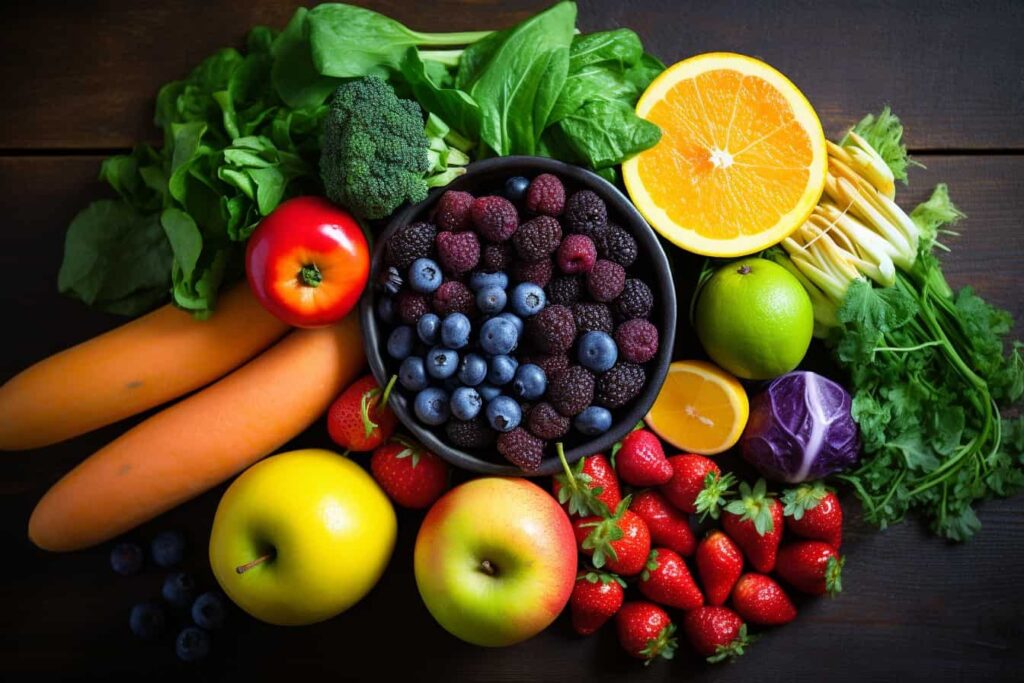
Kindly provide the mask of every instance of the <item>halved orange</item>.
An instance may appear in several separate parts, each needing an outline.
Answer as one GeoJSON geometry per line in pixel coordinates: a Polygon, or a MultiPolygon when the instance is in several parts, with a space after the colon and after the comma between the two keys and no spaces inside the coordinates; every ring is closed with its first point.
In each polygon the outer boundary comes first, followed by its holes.
{"type": "Polygon", "coordinates": [[[623,163],[623,180],[635,205],[657,231],[681,248],[706,256],[731,257],[754,253],[783,240],[806,220],[821,196],[826,175],[827,159],[825,139],[819,119],[804,95],[781,73],[757,59],[730,53],[707,53],[672,65],[653,81],[637,103],[636,114],[657,124],[663,132],[658,144],[623,163]]]}
{"type": "Polygon", "coordinates": [[[749,416],[749,401],[744,388],[736,378],[711,363],[700,361],[676,361],[671,364],[666,380],[645,419],[647,426],[660,437],[683,451],[707,455],[720,453],[732,447],[739,440],[749,416]]]}

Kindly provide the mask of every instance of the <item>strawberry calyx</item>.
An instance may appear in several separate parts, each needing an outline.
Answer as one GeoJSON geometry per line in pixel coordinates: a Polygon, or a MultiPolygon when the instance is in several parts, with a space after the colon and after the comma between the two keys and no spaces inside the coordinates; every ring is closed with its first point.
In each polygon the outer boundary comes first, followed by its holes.
{"type": "Polygon", "coordinates": [[[699,520],[703,522],[709,516],[713,519],[718,519],[722,508],[726,505],[728,496],[732,493],[730,489],[736,482],[735,476],[731,473],[722,474],[715,472],[708,472],[705,476],[702,489],[695,498],[695,512],[700,515],[699,520]]]}
{"type": "Polygon", "coordinates": [[[365,433],[364,437],[369,437],[379,426],[370,415],[370,410],[375,407],[387,405],[391,391],[397,379],[397,375],[392,375],[388,383],[383,391],[377,386],[363,393],[360,398],[360,414],[365,433]],[[383,394],[381,401],[378,403],[373,400],[383,394]]]}
{"type": "Polygon", "coordinates": [[[836,597],[842,590],[841,575],[843,567],[845,563],[845,557],[841,555],[833,555],[827,561],[825,573],[825,581],[826,591],[830,597],[836,597]]]}
{"type": "Polygon", "coordinates": [[[648,640],[645,646],[639,653],[645,658],[645,666],[650,664],[654,659],[659,657],[670,660],[673,659],[677,644],[675,636],[676,629],[675,624],[670,623],[661,629],[656,637],[648,640]]]}
{"type": "Polygon", "coordinates": [[[752,522],[757,533],[762,536],[767,533],[774,531],[774,521],[772,515],[772,508],[774,504],[773,495],[767,492],[767,482],[763,479],[758,479],[752,488],[745,482],[740,483],[739,488],[740,499],[729,502],[725,507],[725,511],[739,516],[740,521],[748,521],[752,522]]]}
{"type": "Polygon", "coordinates": [[[748,635],[746,624],[742,624],[739,629],[735,638],[727,645],[720,645],[716,647],[715,653],[705,659],[710,663],[719,663],[724,661],[733,659],[744,654],[744,648],[747,647],[756,640],[756,636],[748,635]]]}
{"type": "Polygon", "coordinates": [[[659,565],[658,558],[658,552],[656,549],[652,549],[644,566],[644,568],[641,574],[641,580],[648,581],[652,572],[658,569],[659,565]]]}
{"type": "Polygon", "coordinates": [[[612,544],[624,537],[624,532],[619,523],[628,508],[632,496],[626,496],[619,504],[612,515],[597,521],[582,523],[580,528],[591,528],[590,532],[581,545],[583,550],[593,550],[592,561],[594,567],[600,569],[607,563],[608,559],[617,560],[618,556],[612,544]]]}
{"type": "Polygon", "coordinates": [[[592,478],[582,471],[585,463],[585,458],[580,458],[572,467],[568,464],[564,454],[564,448],[562,443],[558,442],[555,447],[563,468],[563,473],[555,475],[554,479],[559,483],[558,503],[567,505],[569,514],[584,516],[595,515],[606,517],[610,515],[607,506],[596,497],[603,492],[603,487],[597,486],[591,486],[592,478]]]}
{"type": "Polygon", "coordinates": [[[803,484],[795,488],[784,490],[780,501],[784,504],[783,515],[789,516],[798,521],[802,519],[806,511],[813,509],[822,501],[829,491],[822,481],[818,481],[808,484],[803,484]]]}
{"type": "Polygon", "coordinates": [[[627,585],[625,581],[616,574],[608,572],[588,571],[582,571],[577,576],[577,581],[583,580],[593,584],[600,583],[605,584],[616,583],[625,588],[627,585]]]}
{"type": "Polygon", "coordinates": [[[395,435],[389,440],[404,447],[394,457],[397,459],[402,459],[408,457],[412,457],[412,466],[415,468],[419,463],[421,455],[419,447],[399,435],[395,435]]]}

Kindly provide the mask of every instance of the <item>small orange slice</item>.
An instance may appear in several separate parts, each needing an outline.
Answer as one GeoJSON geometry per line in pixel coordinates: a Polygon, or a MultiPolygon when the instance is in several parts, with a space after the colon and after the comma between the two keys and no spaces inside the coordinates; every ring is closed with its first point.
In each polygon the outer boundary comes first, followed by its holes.
{"type": "Polygon", "coordinates": [[[820,121],[804,95],[779,71],[753,58],[729,53],[709,53],[678,62],[655,79],[638,101],[636,114],[657,124],[663,132],[658,144],[623,163],[623,180],[635,205],[660,234],[684,249],[707,256],[728,257],[751,254],[783,240],[807,219],[822,194],[827,168],[826,144],[820,121]]]}
{"type": "Polygon", "coordinates": [[[676,361],[671,364],[667,377],[656,400],[645,418],[647,425],[660,437],[683,451],[707,455],[720,453],[735,445],[743,431],[749,415],[749,404],[746,392],[737,379],[711,363],[700,361],[676,361]]]}

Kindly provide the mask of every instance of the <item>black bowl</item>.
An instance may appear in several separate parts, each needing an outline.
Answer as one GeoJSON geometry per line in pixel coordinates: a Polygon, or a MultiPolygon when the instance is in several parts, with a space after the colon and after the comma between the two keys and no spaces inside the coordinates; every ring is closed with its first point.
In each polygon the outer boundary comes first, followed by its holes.
{"type": "MultiPolygon", "coordinates": [[[[381,386],[398,371],[398,363],[385,356],[383,349],[388,330],[382,330],[375,316],[375,299],[379,292],[380,273],[384,268],[384,244],[398,228],[424,217],[444,190],[464,190],[476,195],[500,194],[506,179],[515,176],[533,177],[541,173],[554,173],[566,183],[568,192],[589,188],[604,199],[608,206],[610,217],[632,234],[638,243],[640,255],[628,274],[646,281],[655,296],[655,305],[651,318],[660,331],[659,350],[655,358],[645,365],[649,379],[643,391],[630,405],[613,412],[613,426],[604,434],[588,439],[573,430],[564,440],[566,460],[572,463],[585,456],[608,450],[641,420],[655,400],[667,374],[673,348],[677,314],[675,290],[668,260],[655,234],[630,201],[613,185],[590,171],[548,158],[519,156],[488,159],[470,164],[466,173],[444,188],[433,189],[425,201],[405,208],[394,215],[387,228],[375,238],[370,283],[359,305],[366,355],[372,372],[381,386]]],[[[433,428],[421,424],[412,412],[411,399],[399,385],[391,394],[390,405],[406,428],[427,448],[455,466],[483,474],[509,476],[531,476],[550,475],[562,469],[557,455],[547,453],[539,469],[527,473],[510,464],[493,448],[476,452],[462,450],[446,443],[443,427],[433,428]]]]}

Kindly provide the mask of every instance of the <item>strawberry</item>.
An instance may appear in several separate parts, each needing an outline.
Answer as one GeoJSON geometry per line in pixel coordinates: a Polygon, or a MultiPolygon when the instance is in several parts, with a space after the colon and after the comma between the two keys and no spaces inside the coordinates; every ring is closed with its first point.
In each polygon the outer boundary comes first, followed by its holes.
{"type": "Polygon", "coordinates": [[[591,516],[573,522],[575,536],[582,553],[591,557],[595,568],[607,567],[608,570],[623,576],[630,576],[640,573],[644,567],[651,549],[650,533],[642,518],[627,509],[631,498],[625,497],[610,517],[591,516]]]}
{"type": "Polygon", "coordinates": [[[688,556],[694,553],[696,545],[696,538],[690,526],[689,519],[682,513],[670,505],[662,494],[654,490],[646,490],[634,494],[629,508],[641,517],[648,526],[653,544],[669,548],[682,556],[688,556]]]}
{"type": "Polygon", "coordinates": [[[608,516],[619,504],[622,498],[619,483],[611,464],[603,454],[596,454],[579,460],[570,468],[565,459],[562,447],[560,443],[555,446],[562,461],[564,472],[553,477],[552,492],[573,519],[591,515],[608,516]]]}
{"type": "Polygon", "coordinates": [[[613,455],[616,471],[623,482],[637,487],[662,485],[669,481],[673,475],[673,467],[667,460],[660,441],[652,432],[644,429],[638,429],[628,433],[621,443],[621,448],[613,455]]]}
{"type": "Polygon", "coordinates": [[[746,625],[738,614],[729,608],[718,606],[704,606],[686,613],[683,620],[683,628],[693,648],[711,663],[716,663],[742,655],[745,648],[753,641],[753,637],[748,636],[746,625]]]}
{"type": "Polygon", "coordinates": [[[719,530],[712,530],[699,544],[696,553],[696,567],[707,597],[707,603],[711,605],[720,605],[724,604],[742,572],[743,564],[743,556],[739,548],[726,534],[719,530]]]}
{"type": "Polygon", "coordinates": [[[652,603],[644,601],[634,601],[623,604],[616,617],[616,626],[620,644],[633,657],[645,660],[647,665],[657,657],[672,659],[677,645],[674,635],[676,630],[668,615],[663,609],[652,603]]]}
{"type": "Polygon", "coordinates": [[[664,606],[687,610],[699,607],[704,604],[704,598],[682,557],[667,548],[657,548],[652,550],[640,578],[638,585],[640,592],[649,599],[664,606]]]}
{"type": "Polygon", "coordinates": [[[352,383],[335,401],[328,410],[327,426],[330,437],[338,445],[347,451],[363,452],[372,450],[378,447],[392,435],[397,424],[397,417],[387,404],[389,397],[397,376],[393,376],[383,391],[372,375],[367,375],[352,383]]]}
{"type": "Polygon", "coordinates": [[[394,437],[391,441],[377,448],[373,453],[370,460],[370,467],[374,478],[392,500],[404,507],[417,509],[427,507],[440,497],[448,485],[449,469],[447,463],[431,452],[399,437],[394,437]]]}
{"type": "Polygon", "coordinates": [[[792,621],[796,616],[796,609],[791,600],[775,580],[764,574],[750,572],[743,575],[737,582],[732,594],[732,604],[737,613],[748,622],[759,625],[780,625],[792,621]]]}
{"type": "Polygon", "coordinates": [[[833,546],[836,550],[840,548],[842,536],[842,509],[835,493],[828,490],[820,481],[813,484],[806,484],[784,492],[782,498],[787,529],[793,533],[806,538],[825,541],[833,546]]]}
{"type": "Polygon", "coordinates": [[[779,551],[776,572],[782,579],[801,592],[817,595],[828,594],[834,598],[841,590],[841,571],[845,560],[834,547],[824,541],[802,540],[783,545],[779,551]]]}
{"type": "Polygon", "coordinates": [[[672,504],[685,513],[701,513],[701,519],[707,516],[717,519],[728,490],[736,481],[732,474],[721,475],[718,465],[706,457],[694,454],[680,454],[667,459],[673,469],[673,477],[659,489],[672,504]]]}
{"type": "Polygon", "coordinates": [[[573,630],[582,635],[589,635],[595,632],[605,623],[618,612],[624,601],[625,582],[616,575],[591,571],[578,575],[569,601],[573,630]]]}
{"type": "Polygon", "coordinates": [[[783,525],[782,505],[767,493],[767,484],[760,478],[752,489],[747,483],[740,483],[740,499],[732,501],[726,506],[723,518],[723,530],[742,548],[748,560],[758,572],[768,573],[775,567],[777,550],[782,537],[783,525]]]}

